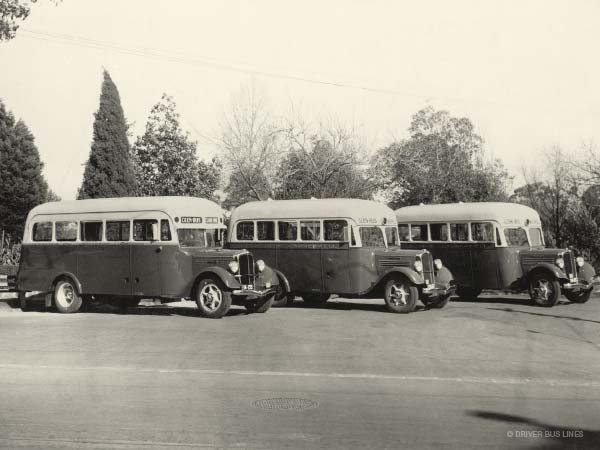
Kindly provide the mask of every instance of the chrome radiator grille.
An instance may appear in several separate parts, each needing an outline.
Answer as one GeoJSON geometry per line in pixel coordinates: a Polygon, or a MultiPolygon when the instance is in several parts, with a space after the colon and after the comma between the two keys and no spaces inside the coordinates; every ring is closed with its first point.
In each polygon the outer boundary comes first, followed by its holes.
{"type": "Polygon", "coordinates": [[[575,277],[577,274],[575,263],[575,259],[574,254],[570,251],[568,251],[563,254],[564,266],[564,271],[569,278],[575,277]]]}
{"type": "Polygon", "coordinates": [[[241,284],[246,285],[253,284],[254,286],[255,282],[254,259],[252,254],[246,253],[238,256],[239,270],[238,276],[241,284]]]}
{"type": "Polygon", "coordinates": [[[434,271],[433,259],[431,253],[422,253],[421,257],[423,266],[423,275],[427,283],[427,281],[432,284],[435,280],[434,271]]]}

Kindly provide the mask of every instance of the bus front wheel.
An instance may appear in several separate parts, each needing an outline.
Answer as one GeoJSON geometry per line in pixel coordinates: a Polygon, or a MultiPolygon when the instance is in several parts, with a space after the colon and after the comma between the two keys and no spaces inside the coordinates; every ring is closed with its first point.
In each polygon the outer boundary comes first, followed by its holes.
{"type": "Polygon", "coordinates": [[[57,282],[54,292],[54,302],[57,309],[60,313],[75,313],[81,308],[82,302],[82,298],[78,293],[72,281],[67,279],[62,279],[57,282]]]}
{"type": "Polygon", "coordinates": [[[275,294],[272,294],[264,298],[247,302],[244,306],[249,313],[264,313],[268,311],[273,304],[275,294]]]}
{"type": "Polygon", "coordinates": [[[391,278],[386,284],[384,290],[384,299],[389,311],[396,313],[408,313],[414,311],[418,297],[418,288],[404,279],[391,278]]]}
{"type": "Polygon", "coordinates": [[[592,291],[593,290],[588,290],[590,291],[580,291],[576,292],[570,291],[565,292],[565,295],[568,300],[574,303],[586,303],[589,299],[591,295],[592,291]]]}
{"type": "Polygon", "coordinates": [[[231,292],[224,289],[222,283],[211,278],[207,278],[200,281],[196,290],[195,300],[201,315],[207,318],[221,318],[228,312],[231,306],[231,292]]]}
{"type": "Polygon", "coordinates": [[[529,293],[532,300],[539,306],[550,307],[554,306],[558,301],[561,290],[559,281],[549,274],[544,272],[540,272],[533,275],[530,280],[529,285],[529,293]]]}

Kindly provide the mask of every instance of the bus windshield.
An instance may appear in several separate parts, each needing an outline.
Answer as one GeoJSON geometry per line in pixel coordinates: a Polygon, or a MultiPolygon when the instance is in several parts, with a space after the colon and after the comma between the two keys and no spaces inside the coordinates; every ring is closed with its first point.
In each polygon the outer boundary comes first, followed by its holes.
{"type": "Polygon", "coordinates": [[[179,242],[181,247],[220,247],[221,245],[219,229],[188,228],[178,229],[177,231],[179,242]]]}
{"type": "Polygon", "coordinates": [[[529,243],[526,232],[524,228],[505,228],[504,233],[506,240],[508,246],[529,247],[529,243]]]}
{"type": "Polygon", "coordinates": [[[380,227],[374,226],[368,227],[359,227],[361,240],[364,247],[386,247],[384,238],[383,233],[380,227]]]}
{"type": "Polygon", "coordinates": [[[529,228],[529,238],[531,242],[531,246],[534,247],[539,247],[543,246],[542,231],[540,228],[529,228]]]}
{"type": "Polygon", "coordinates": [[[397,227],[393,226],[387,226],[383,229],[385,229],[386,239],[388,247],[397,246],[401,245],[400,244],[400,243],[398,235],[398,231],[397,227]]]}

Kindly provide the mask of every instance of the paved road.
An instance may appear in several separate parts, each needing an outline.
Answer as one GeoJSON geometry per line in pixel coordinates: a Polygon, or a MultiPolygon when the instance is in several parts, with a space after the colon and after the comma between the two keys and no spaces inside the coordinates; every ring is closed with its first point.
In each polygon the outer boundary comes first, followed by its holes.
{"type": "Polygon", "coordinates": [[[403,448],[478,449],[565,449],[600,448],[600,298],[593,298],[587,305],[561,304],[551,309],[530,306],[524,297],[485,297],[477,302],[452,302],[443,310],[421,310],[409,315],[388,314],[377,301],[361,302],[338,299],[322,309],[290,308],[274,309],[263,315],[247,315],[239,309],[220,321],[197,318],[193,307],[141,307],[122,313],[108,306],[73,315],[0,309],[0,449],[162,449],[166,448],[235,449],[399,449],[403,448]]]}

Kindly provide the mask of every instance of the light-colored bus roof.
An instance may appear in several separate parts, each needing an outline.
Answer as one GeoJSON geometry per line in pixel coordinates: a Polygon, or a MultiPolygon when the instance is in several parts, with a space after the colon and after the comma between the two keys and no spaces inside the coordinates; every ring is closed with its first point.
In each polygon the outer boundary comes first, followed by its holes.
{"type": "Polygon", "coordinates": [[[195,197],[175,196],[158,196],[156,197],[128,197],[93,199],[50,202],[37,206],[30,211],[29,218],[39,215],[74,214],[121,212],[144,211],[161,211],[173,217],[188,216],[206,216],[223,217],[223,210],[219,205],[209,200],[195,197]]]}
{"type": "Polygon", "coordinates": [[[539,214],[533,209],[527,206],[515,203],[495,202],[475,202],[471,203],[458,203],[427,205],[420,205],[404,207],[395,211],[398,223],[409,222],[420,222],[477,221],[492,220],[500,222],[502,224],[509,223],[513,220],[526,221],[528,218],[529,222],[539,224],[540,222],[539,214]]]}
{"type": "Polygon", "coordinates": [[[368,200],[337,198],[329,199],[272,200],[249,202],[238,207],[232,212],[231,223],[242,220],[271,219],[338,218],[350,218],[359,223],[369,224],[359,219],[377,219],[376,224],[382,224],[385,217],[386,223],[395,224],[396,220],[393,210],[383,204],[368,200]]]}

